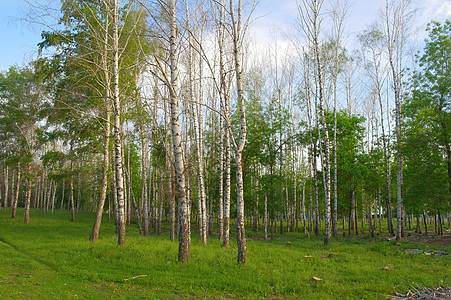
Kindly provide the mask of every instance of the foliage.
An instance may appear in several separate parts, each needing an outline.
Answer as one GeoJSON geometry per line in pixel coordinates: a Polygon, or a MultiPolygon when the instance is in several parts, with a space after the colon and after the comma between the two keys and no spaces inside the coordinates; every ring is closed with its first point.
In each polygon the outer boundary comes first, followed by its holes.
{"type": "Polygon", "coordinates": [[[450,79],[451,69],[451,20],[448,19],[444,24],[433,22],[428,25],[429,38],[426,42],[423,54],[416,57],[421,68],[412,74],[411,93],[407,95],[404,107],[404,132],[402,150],[406,165],[405,174],[405,182],[406,190],[405,195],[407,206],[420,212],[424,209],[431,212],[440,211],[444,212],[450,209],[451,185],[451,147],[450,140],[451,118],[451,83],[450,79]]]}
{"type": "Polygon", "coordinates": [[[36,71],[33,65],[21,68],[14,66],[7,71],[0,74],[0,142],[2,145],[2,155],[10,156],[9,159],[19,160],[23,162],[31,161],[32,157],[39,145],[37,142],[40,124],[39,123],[42,112],[46,105],[40,85],[39,75],[36,71]]]}

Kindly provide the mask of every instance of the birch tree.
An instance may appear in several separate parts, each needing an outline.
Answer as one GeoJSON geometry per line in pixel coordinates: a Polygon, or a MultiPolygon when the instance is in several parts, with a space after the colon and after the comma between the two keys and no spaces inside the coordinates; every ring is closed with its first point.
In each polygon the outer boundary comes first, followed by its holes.
{"type": "Polygon", "coordinates": [[[324,135],[324,144],[325,154],[324,159],[322,162],[324,174],[325,211],[325,236],[324,243],[328,245],[331,235],[331,222],[330,197],[331,193],[330,162],[330,140],[325,113],[324,82],[320,52],[320,43],[319,38],[321,22],[320,13],[324,0],[304,0],[299,8],[302,23],[304,26],[305,33],[314,53],[315,81],[316,90],[315,99],[318,99],[319,105],[319,117],[321,121],[321,128],[324,135]]]}
{"type": "Polygon", "coordinates": [[[222,166],[220,179],[223,184],[222,193],[220,200],[221,204],[219,206],[221,211],[219,219],[220,233],[220,238],[222,237],[224,247],[229,247],[230,210],[231,186],[231,143],[230,126],[231,122],[230,113],[230,80],[226,69],[227,65],[226,46],[226,7],[226,0],[221,0],[217,4],[219,15],[216,20],[217,24],[219,60],[219,87],[217,87],[220,101],[220,108],[221,116],[220,121],[222,125],[223,135],[221,138],[221,162],[222,166]]]}
{"type": "Polygon", "coordinates": [[[118,245],[123,246],[125,243],[125,209],[124,186],[123,161],[122,136],[121,103],[119,87],[119,25],[119,5],[117,0],[110,0],[109,4],[108,11],[112,20],[112,38],[111,42],[112,58],[112,75],[113,89],[112,94],[113,110],[114,126],[113,124],[114,140],[114,161],[115,165],[116,187],[115,193],[117,194],[118,229],[118,245]]]}
{"type": "Polygon", "coordinates": [[[39,121],[39,115],[45,104],[42,98],[42,91],[39,73],[39,65],[37,61],[31,65],[23,68],[11,67],[8,71],[0,73],[0,132],[3,146],[11,151],[9,159],[17,163],[17,172],[16,191],[12,203],[12,218],[16,218],[16,212],[19,200],[20,182],[21,174],[26,180],[26,194],[24,206],[24,223],[28,225],[30,207],[32,182],[34,177],[32,170],[33,159],[38,149],[36,130],[40,128],[39,121]],[[21,170],[24,165],[25,172],[23,175],[21,170]]]}
{"type": "MultiPolygon", "coordinates": [[[[242,11],[243,5],[242,0],[238,0],[238,4],[236,8],[234,0],[230,0],[229,12],[231,17],[233,48],[235,69],[234,69],[236,80],[237,104],[239,111],[239,140],[233,139],[235,150],[236,175],[237,195],[237,219],[236,224],[237,230],[238,262],[242,264],[246,264],[246,245],[244,209],[244,191],[242,155],[246,141],[247,128],[246,121],[246,111],[243,84],[243,79],[242,75],[243,71],[241,62],[242,56],[242,44],[247,22],[243,25],[242,11]]],[[[255,1],[252,10],[255,8],[256,3],[255,1]]]]}
{"type": "Polygon", "coordinates": [[[402,89],[402,77],[405,66],[405,59],[404,59],[409,23],[409,18],[411,18],[413,13],[410,8],[411,0],[404,1],[396,0],[386,0],[385,4],[384,19],[384,24],[385,42],[388,55],[388,60],[392,78],[392,88],[394,96],[395,108],[395,122],[396,150],[397,172],[396,178],[397,186],[396,192],[397,196],[397,221],[396,240],[400,240],[402,237],[403,209],[402,192],[402,169],[403,165],[400,144],[402,136],[401,127],[402,118],[401,111],[403,90],[402,89]]]}
{"type": "Polygon", "coordinates": [[[338,237],[338,180],[337,149],[337,107],[338,97],[337,93],[338,85],[337,81],[341,66],[340,65],[340,61],[343,56],[341,52],[342,46],[341,46],[343,35],[345,18],[349,7],[348,3],[346,1],[341,7],[337,1],[334,5],[332,12],[333,36],[332,38],[334,46],[332,75],[333,93],[334,104],[333,107],[334,120],[333,129],[333,155],[334,159],[333,163],[334,175],[334,189],[333,218],[332,222],[333,232],[333,236],[338,237]]]}
{"type": "Polygon", "coordinates": [[[176,175],[178,198],[178,215],[180,227],[179,236],[179,247],[178,260],[184,263],[188,262],[190,250],[190,223],[189,205],[185,186],[186,182],[182,143],[179,119],[178,78],[178,65],[177,42],[178,29],[177,29],[176,6],[176,0],[170,0],[169,4],[167,8],[169,15],[169,25],[170,29],[169,42],[170,80],[168,86],[169,90],[172,140],[172,144],[174,156],[174,163],[176,175]]]}
{"type": "Polygon", "coordinates": [[[389,135],[386,131],[385,119],[384,115],[383,92],[386,73],[386,68],[382,62],[383,56],[383,33],[374,26],[372,26],[359,35],[359,39],[362,46],[362,56],[365,61],[364,67],[368,73],[370,79],[373,85],[379,106],[380,118],[380,124],[382,136],[382,141],[384,161],[386,185],[386,192],[387,198],[386,203],[387,211],[388,229],[391,234],[394,234],[392,219],[391,188],[391,176],[390,153],[390,139],[389,135]]]}
{"type": "Polygon", "coordinates": [[[105,96],[104,100],[105,110],[105,127],[104,146],[103,161],[102,180],[102,184],[100,190],[101,192],[95,220],[94,223],[90,238],[90,241],[96,241],[98,238],[103,211],[106,197],[107,193],[108,179],[109,165],[110,155],[109,151],[110,145],[110,136],[111,130],[110,121],[111,117],[110,98],[110,74],[108,66],[108,53],[109,31],[109,21],[108,14],[106,14],[105,22],[104,43],[104,51],[102,57],[102,62],[103,70],[105,78],[105,96]]]}

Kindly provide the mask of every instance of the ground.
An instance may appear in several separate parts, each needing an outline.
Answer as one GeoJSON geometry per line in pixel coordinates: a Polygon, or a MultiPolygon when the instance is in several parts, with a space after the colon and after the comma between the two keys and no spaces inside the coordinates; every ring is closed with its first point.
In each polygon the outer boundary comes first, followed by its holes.
{"type": "Polygon", "coordinates": [[[406,240],[415,243],[431,245],[439,245],[444,246],[451,245],[451,230],[445,230],[443,236],[438,236],[433,233],[433,232],[427,236],[423,234],[412,234],[405,237],[404,240],[406,240]]]}

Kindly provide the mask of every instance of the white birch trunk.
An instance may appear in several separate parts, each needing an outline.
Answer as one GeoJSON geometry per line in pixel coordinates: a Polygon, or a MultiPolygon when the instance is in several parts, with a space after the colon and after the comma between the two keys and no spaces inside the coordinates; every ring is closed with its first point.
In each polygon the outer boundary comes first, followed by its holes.
{"type": "Polygon", "coordinates": [[[53,188],[53,181],[50,180],[50,183],[48,183],[48,189],[46,195],[47,195],[46,198],[47,199],[46,202],[46,210],[47,212],[50,208],[51,204],[51,195],[53,188]]]}
{"type": "MultiPolygon", "coordinates": [[[[109,145],[111,128],[110,127],[110,118],[111,114],[109,106],[109,86],[105,90],[105,118],[106,120],[105,125],[105,129],[103,159],[103,163],[101,191],[100,197],[95,220],[94,223],[90,238],[89,240],[93,242],[98,240],[98,238],[104,207],[107,191],[108,182],[109,160],[109,145]]],[[[64,181],[63,183],[63,197],[64,195],[64,181]]],[[[106,70],[104,74],[109,74],[106,70]]],[[[110,81],[106,80],[108,82],[110,81]]]]}
{"type": "Polygon", "coordinates": [[[27,162],[27,179],[26,177],[27,184],[26,197],[24,207],[24,224],[29,224],[29,215],[31,199],[31,190],[32,186],[31,173],[31,162],[27,162]]]}
{"type": "Polygon", "coordinates": [[[241,53],[242,5],[242,0],[238,0],[237,17],[235,15],[235,9],[234,0],[230,0],[230,10],[232,22],[233,44],[235,66],[236,86],[237,91],[240,125],[240,131],[239,140],[235,150],[236,172],[237,200],[237,217],[236,226],[237,230],[238,262],[244,264],[246,263],[246,242],[244,218],[244,187],[242,169],[242,153],[244,149],[246,138],[247,129],[246,124],[246,118],[244,94],[242,78],[241,53]]]}
{"type": "Polygon", "coordinates": [[[124,187],[122,143],[121,108],[119,90],[119,38],[118,33],[119,13],[119,9],[117,0],[112,0],[112,50],[113,58],[112,56],[113,70],[113,104],[114,126],[114,150],[116,177],[117,210],[118,218],[118,245],[123,246],[125,243],[125,210],[124,187]]]}
{"type": "MultiPolygon", "coordinates": [[[[70,199],[71,217],[71,221],[74,222],[75,220],[75,211],[74,196],[73,175],[73,157],[71,160],[70,168],[71,172],[70,179],[70,199]]],[[[72,151],[72,145],[71,147],[71,153],[72,151]]],[[[43,202],[45,201],[43,200],[42,200],[43,202]]]]}
{"type": "Polygon", "coordinates": [[[302,188],[302,197],[301,210],[303,225],[304,229],[304,233],[307,233],[306,220],[305,202],[305,190],[306,180],[304,180],[302,188]]]}
{"type": "Polygon", "coordinates": [[[62,192],[61,203],[60,210],[62,211],[64,207],[65,190],[65,181],[63,178],[62,183],[62,192]]]}
{"type": "MultiPolygon", "coordinates": [[[[230,133],[227,127],[225,134],[225,173],[224,196],[224,206],[223,204],[224,211],[223,218],[224,216],[223,239],[223,243],[224,247],[229,247],[229,243],[230,215],[230,209],[231,187],[231,150],[230,133]]],[[[229,104],[228,106],[227,104],[226,111],[227,116],[230,116],[229,104]]],[[[228,101],[226,99],[226,104],[228,101]]],[[[230,118],[227,119],[230,120],[230,118]]]]}
{"type": "Polygon", "coordinates": [[[147,194],[148,196],[147,186],[148,182],[147,177],[147,143],[144,137],[143,127],[141,123],[141,143],[142,147],[141,152],[141,173],[142,183],[141,200],[143,204],[144,223],[144,227],[143,232],[144,236],[149,236],[149,223],[150,225],[149,216],[149,212],[148,201],[147,194]]]}
{"type": "Polygon", "coordinates": [[[400,240],[402,237],[402,224],[404,220],[403,215],[402,185],[403,181],[402,175],[403,162],[400,148],[401,136],[401,108],[402,86],[402,57],[405,39],[405,29],[407,25],[406,20],[410,3],[410,1],[405,1],[393,2],[391,8],[389,5],[389,1],[386,0],[385,14],[386,36],[389,64],[392,75],[393,82],[392,86],[394,94],[395,104],[395,129],[397,148],[396,154],[397,164],[397,221],[396,240],[400,240]],[[393,16],[393,20],[389,18],[393,16]]]}
{"type": "Polygon", "coordinates": [[[20,181],[20,162],[18,162],[17,165],[17,175],[16,190],[16,194],[14,195],[13,202],[11,205],[12,209],[12,217],[13,219],[16,218],[17,207],[17,203],[19,202],[20,181]]]}
{"type": "MultiPolygon", "coordinates": [[[[220,133],[219,137],[220,141],[219,150],[219,161],[220,165],[219,176],[219,199],[218,203],[219,209],[218,222],[219,236],[219,240],[223,242],[224,236],[224,209],[223,205],[224,189],[224,141],[223,136],[224,132],[226,132],[223,128],[223,119],[224,118],[220,117],[220,133]]],[[[223,109],[222,100],[222,96],[220,96],[221,106],[221,112],[223,109]]]]}
{"type": "Polygon", "coordinates": [[[225,49],[224,51],[225,43],[224,36],[225,26],[224,22],[225,14],[226,2],[225,0],[221,0],[220,9],[221,9],[220,16],[220,37],[219,41],[220,61],[220,73],[221,81],[220,92],[222,90],[225,125],[224,132],[225,154],[225,162],[224,166],[225,170],[224,195],[223,216],[224,221],[223,224],[223,243],[224,247],[229,247],[230,211],[231,185],[231,147],[230,124],[231,120],[230,107],[230,95],[227,90],[226,83],[226,74],[224,57],[225,59],[225,49]]]}
{"type": "Polygon", "coordinates": [[[267,240],[268,238],[268,218],[267,201],[267,196],[265,192],[264,207],[264,239],[267,240]]]}
{"type": "Polygon", "coordinates": [[[9,189],[9,167],[7,166],[5,167],[4,180],[4,204],[3,209],[5,212],[8,205],[9,189]]]}
{"type": "Polygon", "coordinates": [[[322,75],[319,44],[318,40],[319,28],[317,28],[318,22],[317,24],[316,20],[319,14],[320,6],[317,6],[317,10],[313,13],[317,16],[315,16],[314,29],[314,45],[316,61],[316,67],[318,70],[317,74],[318,78],[319,94],[319,108],[322,125],[323,132],[325,136],[325,152],[324,163],[325,183],[324,187],[325,195],[325,235],[324,244],[328,244],[331,236],[331,224],[330,197],[331,193],[330,188],[331,184],[330,175],[330,142],[329,135],[324,109],[323,84],[323,80],[322,75]]]}
{"type": "MultiPolygon", "coordinates": [[[[334,168],[334,185],[333,189],[334,193],[333,214],[333,219],[332,223],[333,231],[333,236],[336,237],[338,236],[338,190],[337,155],[337,78],[338,74],[335,74],[334,79],[334,106],[333,110],[334,118],[334,122],[333,145],[333,152],[334,162],[333,160],[334,168]]],[[[338,72],[338,66],[335,66],[335,71],[338,72]]],[[[338,54],[336,54],[336,61],[338,58],[338,54]]],[[[335,61],[336,65],[339,62],[335,61]]]]}
{"type": "Polygon", "coordinates": [[[204,154],[203,119],[203,110],[202,106],[203,98],[203,82],[202,77],[203,75],[202,70],[203,66],[202,62],[202,58],[200,58],[199,75],[199,104],[195,105],[197,112],[197,116],[194,121],[196,124],[196,118],[198,121],[198,137],[197,141],[198,157],[198,161],[199,195],[199,202],[201,205],[201,209],[202,221],[201,225],[202,229],[202,235],[201,239],[203,244],[207,244],[207,225],[208,221],[206,195],[206,190],[204,176],[204,154]]]}
{"type": "Polygon", "coordinates": [[[219,89],[220,107],[222,116],[220,118],[220,165],[220,180],[219,219],[219,236],[225,247],[229,246],[228,230],[229,226],[225,224],[227,220],[225,220],[228,215],[230,203],[230,156],[226,153],[230,153],[229,131],[228,128],[230,120],[228,112],[228,103],[229,99],[228,94],[226,91],[226,82],[225,61],[224,63],[225,54],[224,21],[226,4],[225,0],[221,0],[219,6],[220,15],[219,17],[218,28],[219,68],[220,84],[219,89]],[[229,175],[227,180],[227,174],[223,174],[228,170],[229,175]],[[227,150],[227,143],[229,143],[229,150],[227,150]],[[227,239],[226,236],[226,226],[227,228],[227,239]],[[224,176],[226,180],[224,181],[224,176]]]}
{"type": "Polygon", "coordinates": [[[184,263],[188,262],[190,249],[190,225],[189,204],[187,198],[185,184],[185,176],[183,160],[183,152],[179,121],[178,97],[178,93],[177,42],[176,3],[176,0],[171,0],[169,8],[170,18],[170,54],[170,84],[169,88],[170,92],[171,128],[172,134],[172,139],[174,158],[174,163],[177,183],[180,227],[179,240],[179,249],[178,260],[184,263]]]}
{"type": "Polygon", "coordinates": [[[258,212],[259,202],[258,185],[259,187],[258,178],[258,172],[254,178],[254,194],[255,202],[254,207],[253,226],[253,230],[256,234],[258,231],[259,214],[258,212]]]}
{"type": "Polygon", "coordinates": [[[54,211],[55,205],[57,184],[56,182],[53,182],[52,200],[51,209],[52,214],[54,211]]]}

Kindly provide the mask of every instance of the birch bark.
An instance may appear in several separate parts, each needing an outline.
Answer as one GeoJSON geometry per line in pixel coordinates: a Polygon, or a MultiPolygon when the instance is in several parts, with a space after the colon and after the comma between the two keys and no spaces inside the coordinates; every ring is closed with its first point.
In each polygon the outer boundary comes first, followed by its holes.
{"type": "Polygon", "coordinates": [[[169,40],[170,44],[170,51],[169,55],[170,59],[170,84],[169,88],[170,94],[170,101],[171,123],[172,139],[174,158],[174,163],[176,175],[178,198],[180,227],[179,238],[179,249],[178,260],[184,263],[188,262],[190,249],[190,234],[189,230],[190,226],[189,205],[186,193],[182,141],[180,131],[178,101],[178,97],[177,93],[178,89],[177,44],[176,2],[175,0],[171,0],[169,5],[170,19],[170,36],[169,40]]]}
{"type": "Polygon", "coordinates": [[[118,225],[118,245],[122,247],[125,243],[125,208],[124,187],[122,143],[121,107],[119,89],[119,38],[118,33],[119,9],[117,0],[111,0],[112,16],[112,48],[113,78],[113,105],[114,127],[114,148],[116,184],[117,203],[118,225]]]}
{"type": "Polygon", "coordinates": [[[407,20],[410,13],[409,8],[411,0],[403,1],[392,1],[386,0],[385,17],[386,44],[387,48],[389,65],[392,75],[392,88],[394,93],[395,107],[395,131],[397,147],[396,155],[397,165],[397,221],[396,240],[400,240],[403,236],[402,231],[402,223],[404,222],[403,213],[402,185],[403,181],[403,162],[400,148],[401,138],[401,109],[403,60],[402,60],[406,36],[407,20]]]}
{"type": "Polygon", "coordinates": [[[16,216],[16,213],[17,209],[19,196],[20,186],[21,173],[20,162],[18,162],[17,165],[17,177],[15,193],[11,207],[12,207],[12,216],[13,220],[16,216]]]}
{"type": "Polygon", "coordinates": [[[26,177],[27,184],[26,197],[24,207],[24,222],[25,224],[29,224],[29,214],[31,198],[31,189],[32,185],[31,172],[31,162],[27,162],[27,179],[26,177]]]}
{"type": "Polygon", "coordinates": [[[4,200],[3,198],[4,203],[3,210],[6,211],[7,205],[8,207],[9,187],[9,167],[7,166],[5,167],[4,176],[4,200]]]}
{"type": "Polygon", "coordinates": [[[240,124],[240,133],[239,140],[235,148],[236,174],[237,198],[237,219],[236,224],[237,232],[238,262],[244,264],[246,263],[246,242],[244,218],[244,190],[242,157],[242,153],[244,149],[246,138],[247,129],[246,122],[246,116],[244,95],[242,75],[241,56],[241,47],[242,43],[241,39],[242,19],[242,0],[238,0],[237,15],[235,15],[235,9],[234,0],[230,0],[230,11],[232,22],[232,29],[233,47],[235,67],[236,85],[237,92],[240,124]]]}

